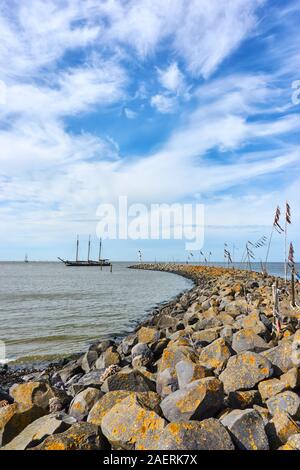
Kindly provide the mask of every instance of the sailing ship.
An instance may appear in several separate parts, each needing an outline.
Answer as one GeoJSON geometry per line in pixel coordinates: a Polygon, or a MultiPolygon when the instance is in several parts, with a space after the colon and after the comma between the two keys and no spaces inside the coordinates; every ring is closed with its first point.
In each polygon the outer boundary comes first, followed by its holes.
{"type": "Polygon", "coordinates": [[[106,266],[111,266],[111,262],[107,259],[103,259],[101,258],[102,246],[102,240],[100,237],[99,249],[99,253],[98,260],[94,260],[90,259],[91,243],[90,237],[89,236],[88,247],[88,253],[87,260],[79,260],[79,238],[77,235],[76,252],[76,257],[75,261],[61,259],[60,257],[57,258],[67,266],[72,267],[84,267],[101,266],[99,267],[106,266]]]}

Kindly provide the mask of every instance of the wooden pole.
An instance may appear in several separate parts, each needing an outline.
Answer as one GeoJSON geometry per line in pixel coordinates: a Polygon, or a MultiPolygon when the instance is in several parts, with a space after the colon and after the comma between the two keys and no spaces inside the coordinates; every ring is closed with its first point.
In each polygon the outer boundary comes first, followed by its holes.
{"type": "Polygon", "coordinates": [[[292,307],[296,307],[295,294],[295,268],[293,265],[291,272],[291,291],[292,303],[291,301],[292,307]]]}
{"type": "Polygon", "coordinates": [[[110,271],[112,274],[112,263],[110,266],[110,271]]]}
{"type": "Polygon", "coordinates": [[[285,224],[285,284],[287,284],[287,219],[286,217],[285,224]]]}
{"type": "Polygon", "coordinates": [[[280,332],[281,328],[280,316],[279,311],[279,306],[278,287],[278,278],[276,278],[276,279],[273,285],[272,284],[273,296],[273,310],[274,322],[277,336],[280,332]]]}
{"type": "Polygon", "coordinates": [[[252,273],[252,267],[250,257],[248,245],[247,243],[247,252],[249,267],[249,269],[252,273]]]}

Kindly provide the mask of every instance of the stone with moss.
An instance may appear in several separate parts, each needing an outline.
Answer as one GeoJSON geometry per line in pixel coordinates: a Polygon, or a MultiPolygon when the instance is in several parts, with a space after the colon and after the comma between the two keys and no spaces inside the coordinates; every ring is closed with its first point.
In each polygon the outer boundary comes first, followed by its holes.
{"type": "Polygon", "coordinates": [[[137,396],[140,402],[142,402],[145,406],[151,410],[155,411],[157,414],[161,414],[160,404],[161,400],[158,394],[154,392],[141,392],[139,393],[119,390],[106,393],[105,395],[96,402],[90,411],[87,420],[89,422],[96,425],[101,426],[102,420],[107,413],[116,405],[123,401],[126,398],[132,396],[137,396]]]}
{"type": "Polygon", "coordinates": [[[88,387],[88,388],[82,391],[77,395],[75,396],[70,405],[69,414],[74,417],[79,421],[83,421],[87,416],[94,405],[104,394],[98,389],[92,387],[88,387]]]}
{"type": "Polygon", "coordinates": [[[146,450],[230,450],[234,450],[234,446],[228,432],[218,419],[210,418],[200,422],[196,421],[174,422],[168,424],[162,432],[157,442],[153,442],[151,446],[146,450]]]}
{"type": "Polygon", "coordinates": [[[198,420],[214,416],[222,407],[224,403],[224,396],[222,383],[216,378],[212,377],[208,377],[190,383],[185,387],[167,396],[161,403],[161,408],[165,417],[170,421],[185,421],[193,419],[198,420]]]}
{"type": "Polygon", "coordinates": [[[241,450],[268,450],[269,446],[268,439],[266,434],[263,420],[257,411],[250,409],[246,409],[244,410],[234,410],[222,418],[221,417],[221,422],[228,430],[237,448],[241,450]]]}
{"type": "Polygon", "coordinates": [[[145,404],[138,396],[132,394],[115,405],[103,418],[101,424],[101,428],[103,433],[110,443],[115,449],[135,450],[143,450],[149,448],[153,442],[157,441],[162,431],[166,425],[166,421],[162,418],[154,411],[149,409],[145,404]]]}
{"type": "Polygon", "coordinates": [[[273,372],[272,365],[268,359],[254,352],[244,352],[234,356],[229,359],[225,370],[220,374],[219,378],[223,382],[225,393],[229,394],[231,392],[239,390],[245,390],[254,388],[258,383],[272,376],[273,372]]]}
{"type": "Polygon", "coordinates": [[[70,427],[67,431],[47,437],[41,444],[32,450],[60,451],[85,450],[106,450],[110,448],[99,427],[90,423],[76,423],[70,427]]]}

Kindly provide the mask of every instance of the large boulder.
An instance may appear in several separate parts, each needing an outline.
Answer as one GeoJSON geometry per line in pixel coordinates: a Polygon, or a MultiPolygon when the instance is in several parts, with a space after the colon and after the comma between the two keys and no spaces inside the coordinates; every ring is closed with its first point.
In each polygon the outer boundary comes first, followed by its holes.
{"type": "Polygon", "coordinates": [[[110,366],[113,365],[119,365],[121,361],[121,357],[120,355],[114,346],[111,346],[102,353],[100,357],[96,360],[95,364],[95,368],[100,370],[105,369],[110,366]]]}
{"type": "Polygon", "coordinates": [[[192,334],[192,339],[197,342],[201,344],[205,344],[206,345],[211,343],[217,339],[218,339],[221,328],[217,327],[218,328],[209,328],[204,330],[196,331],[192,334]]]}
{"type": "Polygon", "coordinates": [[[267,424],[265,428],[267,433],[271,449],[275,449],[279,446],[286,443],[288,441],[289,437],[297,433],[300,433],[300,428],[298,424],[286,413],[282,411],[276,411],[271,420],[267,424]]]}
{"type": "Polygon", "coordinates": [[[20,410],[16,402],[12,404],[9,404],[0,408],[0,447],[8,443],[17,435],[28,425],[33,421],[38,418],[44,415],[46,413],[43,409],[36,406],[29,407],[25,409],[20,410]]]}
{"type": "Polygon", "coordinates": [[[288,439],[287,443],[280,447],[278,450],[290,450],[288,451],[295,450],[300,450],[300,433],[292,435],[288,438],[288,439]]]}
{"type": "Polygon", "coordinates": [[[300,398],[295,392],[289,391],[285,391],[274,396],[270,398],[265,402],[269,410],[272,415],[279,411],[282,411],[289,414],[292,418],[300,418],[300,398]]]}
{"type": "Polygon", "coordinates": [[[234,450],[234,446],[228,432],[218,419],[210,418],[199,422],[195,421],[177,422],[173,422],[167,425],[162,432],[157,442],[152,442],[150,446],[147,450],[183,450],[187,451],[194,450],[234,450]]]}
{"type": "Polygon", "coordinates": [[[263,381],[258,384],[258,389],[262,398],[263,402],[275,395],[285,390],[286,388],[285,384],[280,380],[275,378],[263,381]]]}
{"type": "Polygon", "coordinates": [[[161,414],[161,410],[159,405],[161,401],[160,397],[154,392],[141,392],[137,393],[135,392],[118,390],[106,393],[102,398],[96,402],[90,411],[87,420],[89,422],[96,425],[101,426],[102,420],[105,415],[116,405],[118,404],[126,398],[130,396],[134,396],[138,397],[139,401],[144,404],[144,406],[151,410],[155,411],[157,414],[161,414]]]}
{"type": "Polygon", "coordinates": [[[199,357],[199,360],[201,364],[209,368],[214,369],[218,373],[223,369],[231,355],[231,353],[224,339],[223,338],[219,338],[204,348],[202,350],[199,357]]]}
{"type": "Polygon", "coordinates": [[[109,347],[114,346],[114,342],[112,340],[108,339],[105,339],[94,343],[90,345],[89,350],[90,351],[96,351],[98,355],[99,356],[109,348],[109,347]]]}
{"type": "Polygon", "coordinates": [[[237,448],[241,450],[268,450],[269,446],[268,439],[264,427],[264,422],[258,412],[252,409],[247,409],[243,410],[234,410],[221,418],[221,423],[228,429],[237,448]]]}
{"type": "Polygon", "coordinates": [[[122,353],[126,356],[129,354],[132,348],[138,341],[137,334],[134,333],[127,336],[122,340],[118,348],[118,352],[122,354],[122,353]]]}
{"type": "Polygon", "coordinates": [[[84,390],[74,397],[70,405],[69,414],[75,418],[79,421],[83,421],[87,416],[89,412],[96,402],[103,396],[103,392],[95,388],[89,387],[84,390]]]}
{"type": "Polygon", "coordinates": [[[160,333],[156,328],[146,327],[141,327],[138,331],[138,339],[139,343],[143,343],[150,344],[155,342],[159,340],[160,338],[160,333]]]}
{"type": "Polygon", "coordinates": [[[244,329],[248,329],[252,330],[255,334],[260,335],[264,335],[267,331],[267,329],[262,321],[261,321],[259,313],[255,311],[251,313],[245,316],[245,317],[242,321],[242,325],[244,329]]]}
{"type": "Polygon", "coordinates": [[[169,315],[161,315],[157,323],[157,327],[160,329],[169,328],[175,331],[178,321],[176,318],[169,315]]]}
{"type": "MultiPolygon", "coordinates": [[[[213,375],[211,371],[207,368],[201,365],[187,360],[183,360],[176,364],[176,372],[178,383],[179,388],[184,388],[188,384],[193,381],[207,377],[213,375]]],[[[170,369],[165,369],[168,370],[170,369]]]]}
{"type": "Polygon", "coordinates": [[[91,371],[83,376],[77,381],[76,386],[80,388],[78,389],[83,389],[89,387],[100,388],[103,382],[103,373],[105,369],[101,369],[103,370],[95,370],[91,371]]]}
{"type": "Polygon", "coordinates": [[[31,406],[24,407],[20,407],[17,403],[14,403],[9,405],[1,407],[0,410],[0,447],[8,443],[16,436],[27,426],[31,423],[45,414],[46,410],[42,408],[35,405],[31,406]]]}
{"type": "Polygon", "coordinates": [[[26,382],[28,383],[17,384],[13,385],[10,389],[10,394],[13,398],[15,403],[16,403],[21,407],[25,409],[33,406],[37,406],[46,410],[49,408],[49,400],[55,396],[55,392],[47,383],[43,382],[26,382]]]}
{"type": "Polygon", "coordinates": [[[149,345],[153,354],[154,358],[155,361],[159,359],[161,356],[164,350],[168,346],[169,340],[168,338],[163,338],[149,345]]]}
{"type": "Polygon", "coordinates": [[[96,350],[88,350],[84,355],[81,362],[81,367],[84,371],[86,373],[90,372],[90,371],[92,367],[95,363],[98,358],[98,354],[96,350]]]}
{"type": "Polygon", "coordinates": [[[61,432],[65,430],[72,424],[75,422],[75,419],[62,413],[54,413],[56,414],[48,415],[44,416],[36,420],[27,426],[25,429],[6,445],[1,450],[25,450],[29,448],[34,447],[40,443],[44,438],[57,432],[61,432]]]}
{"type": "Polygon", "coordinates": [[[190,346],[188,341],[180,340],[168,344],[167,348],[164,349],[162,356],[160,361],[158,370],[160,372],[168,368],[174,369],[177,363],[183,360],[189,360],[193,362],[197,362],[197,356],[194,351],[190,346]]]}
{"type": "Polygon", "coordinates": [[[145,343],[138,343],[133,347],[131,351],[132,363],[133,368],[143,367],[144,366],[148,366],[151,362],[153,358],[153,354],[151,350],[147,344],[145,343]]]}
{"type": "Polygon", "coordinates": [[[261,405],[261,398],[260,393],[256,390],[247,390],[245,391],[240,391],[230,392],[228,396],[228,405],[233,409],[244,409],[253,407],[255,405],[261,405]]]}
{"type": "Polygon", "coordinates": [[[65,384],[67,382],[73,377],[79,374],[83,374],[83,369],[81,367],[80,363],[77,361],[73,361],[69,363],[64,367],[58,371],[53,374],[52,378],[53,384],[60,383],[60,382],[65,384]]]}
{"type": "Polygon", "coordinates": [[[142,450],[148,448],[153,441],[157,441],[167,422],[153,411],[148,409],[142,401],[135,395],[131,395],[114,406],[103,418],[101,424],[101,428],[103,433],[113,447],[119,449],[124,449],[129,450],[133,449],[142,450]]]}
{"type": "Polygon", "coordinates": [[[105,393],[109,391],[119,390],[123,390],[140,392],[155,391],[156,389],[156,384],[142,373],[142,372],[136,369],[126,369],[128,370],[123,370],[107,378],[103,384],[102,389],[105,393]]]}
{"type": "Polygon", "coordinates": [[[232,357],[228,360],[226,369],[220,374],[219,378],[223,382],[225,393],[228,394],[231,392],[239,390],[245,390],[254,388],[257,384],[263,380],[268,379],[273,373],[272,365],[268,359],[254,352],[244,352],[232,357]]]}
{"type": "Polygon", "coordinates": [[[273,368],[275,376],[278,376],[286,372],[290,369],[294,367],[292,360],[292,344],[290,340],[285,340],[280,342],[278,346],[275,347],[261,353],[265,357],[272,363],[273,368]]]}
{"type": "Polygon", "coordinates": [[[187,421],[192,419],[199,420],[214,416],[214,414],[222,408],[224,400],[224,396],[222,383],[217,379],[212,377],[208,377],[203,379],[197,380],[192,382],[185,387],[167,396],[161,403],[161,408],[165,417],[170,421],[187,421]]]}
{"type": "Polygon", "coordinates": [[[50,450],[54,451],[69,450],[104,450],[108,449],[107,442],[98,426],[88,423],[75,423],[67,431],[47,437],[41,444],[32,450],[50,450]]]}
{"type": "Polygon", "coordinates": [[[294,367],[284,374],[280,375],[280,380],[284,385],[286,389],[294,390],[300,387],[300,371],[298,368],[294,367]]]}
{"type": "Polygon", "coordinates": [[[268,344],[259,336],[251,329],[242,329],[233,334],[232,343],[232,348],[236,353],[240,353],[244,351],[253,351],[259,353],[268,349],[269,349],[268,344]]]}

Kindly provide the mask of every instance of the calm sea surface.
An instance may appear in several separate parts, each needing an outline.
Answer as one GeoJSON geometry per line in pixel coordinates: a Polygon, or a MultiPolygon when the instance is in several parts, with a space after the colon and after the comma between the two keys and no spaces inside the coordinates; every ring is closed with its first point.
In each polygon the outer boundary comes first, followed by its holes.
{"type": "Polygon", "coordinates": [[[123,335],[131,331],[135,323],[145,317],[148,311],[160,303],[168,300],[182,291],[191,287],[192,283],[184,278],[172,274],[147,271],[136,271],[127,268],[128,263],[114,263],[112,273],[106,268],[69,268],[60,263],[8,263],[0,262],[0,340],[4,341],[6,346],[6,357],[9,361],[30,362],[54,359],[84,350],[87,345],[95,340],[116,335],[123,335]]]}
{"type": "MultiPolygon", "coordinates": [[[[6,357],[9,361],[30,362],[55,359],[74,353],[84,351],[86,346],[95,340],[107,337],[123,335],[131,331],[136,323],[158,304],[173,297],[182,291],[191,287],[192,283],[182,277],[167,273],[148,271],[138,271],[127,269],[128,263],[114,263],[112,274],[107,267],[101,271],[99,268],[67,268],[61,263],[2,263],[0,265],[0,340],[4,341],[6,346],[6,357]]],[[[270,263],[268,267],[269,273],[284,276],[283,263],[270,263]]],[[[260,265],[253,263],[252,269],[260,271],[260,265]]],[[[213,263],[219,266],[223,263],[213,263]]],[[[246,265],[240,265],[244,270],[246,265]]]]}

